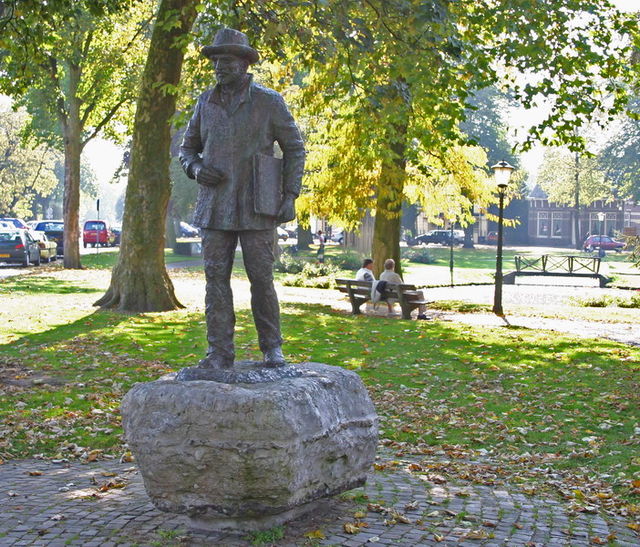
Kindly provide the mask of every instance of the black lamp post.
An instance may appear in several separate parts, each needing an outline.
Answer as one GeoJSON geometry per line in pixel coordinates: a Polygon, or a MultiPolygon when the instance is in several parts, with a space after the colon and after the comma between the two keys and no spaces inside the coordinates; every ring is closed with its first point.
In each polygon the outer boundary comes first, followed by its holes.
{"type": "Polygon", "coordinates": [[[599,249],[598,255],[600,258],[604,257],[605,253],[605,252],[602,246],[603,241],[604,223],[606,217],[605,213],[601,212],[600,212],[598,213],[597,214],[598,218],[600,227],[599,246],[598,245],[599,249]]]}
{"type": "Polygon", "coordinates": [[[449,263],[450,275],[450,286],[453,287],[454,285],[454,250],[453,252],[454,244],[454,232],[455,216],[450,214],[450,259],[449,263]]]}
{"type": "Polygon", "coordinates": [[[502,305],[502,286],[503,282],[502,265],[503,225],[504,203],[505,192],[514,167],[503,160],[491,167],[494,173],[499,196],[499,214],[496,261],[495,286],[493,312],[500,317],[504,317],[502,305]]]}

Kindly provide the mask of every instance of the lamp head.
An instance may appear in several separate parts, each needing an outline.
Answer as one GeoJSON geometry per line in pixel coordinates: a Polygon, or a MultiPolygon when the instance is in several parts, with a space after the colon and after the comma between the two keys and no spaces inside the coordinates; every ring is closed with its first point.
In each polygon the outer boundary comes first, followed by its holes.
{"type": "Polygon", "coordinates": [[[502,160],[490,168],[494,171],[496,183],[500,191],[504,191],[507,187],[511,174],[515,168],[506,161],[502,160]]]}

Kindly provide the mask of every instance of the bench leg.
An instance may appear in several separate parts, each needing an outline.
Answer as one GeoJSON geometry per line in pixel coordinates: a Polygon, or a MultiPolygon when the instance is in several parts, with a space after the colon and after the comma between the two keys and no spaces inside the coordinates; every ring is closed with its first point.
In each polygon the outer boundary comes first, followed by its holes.
{"type": "Polygon", "coordinates": [[[409,304],[401,304],[402,316],[403,319],[411,319],[411,312],[416,307],[409,304]]]}

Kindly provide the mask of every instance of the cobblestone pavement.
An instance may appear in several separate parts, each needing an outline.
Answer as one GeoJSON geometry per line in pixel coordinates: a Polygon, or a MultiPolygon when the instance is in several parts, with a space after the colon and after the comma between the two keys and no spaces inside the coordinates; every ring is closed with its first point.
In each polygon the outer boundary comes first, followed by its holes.
{"type": "MultiPolygon", "coordinates": [[[[515,488],[502,485],[485,486],[461,481],[452,482],[443,477],[414,473],[417,463],[402,459],[394,467],[372,472],[367,485],[327,502],[323,513],[300,519],[286,525],[284,538],[261,545],[296,546],[334,545],[339,546],[380,545],[501,546],[551,547],[607,544],[623,547],[640,545],[640,537],[621,520],[594,514],[573,512],[565,502],[549,497],[531,497],[515,488]]],[[[145,494],[140,476],[133,465],[110,461],[85,464],[56,464],[35,459],[0,464],[0,546],[38,545],[43,546],[81,545],[86,547],[191,545],[196,546],[246,546],[267,535],[250,537],[245,534],[198,533],[189,531],[183,517],[160,512],[153,507],[145,494]]]]}

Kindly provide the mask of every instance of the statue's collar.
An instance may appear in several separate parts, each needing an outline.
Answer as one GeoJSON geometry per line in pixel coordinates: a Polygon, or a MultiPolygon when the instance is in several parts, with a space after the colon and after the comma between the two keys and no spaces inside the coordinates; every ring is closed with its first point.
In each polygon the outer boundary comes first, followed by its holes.
{"type": "MultiPolygon", "coordinates": [[[[239,88],[231,92],[230,94],[233,98],[233,103],[238,105],[251,100],[251,88],[253,81],[253,74],[247,73],[242,84],[239,88]]],[[[210,101],[222,106],[224,102],[222,99],[222,88],[220,84],[216,84],[210,97],[210,101]]]]}

